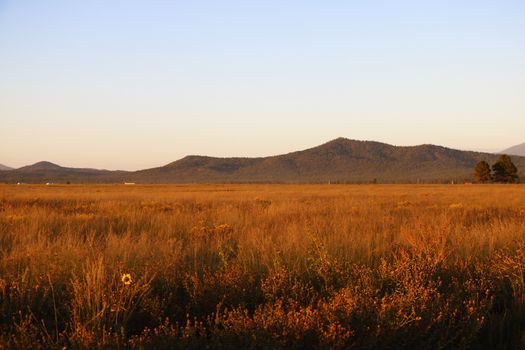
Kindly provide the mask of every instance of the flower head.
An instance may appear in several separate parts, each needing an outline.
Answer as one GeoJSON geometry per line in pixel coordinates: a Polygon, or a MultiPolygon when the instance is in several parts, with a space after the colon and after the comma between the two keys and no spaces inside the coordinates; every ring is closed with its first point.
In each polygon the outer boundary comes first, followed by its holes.
{"type": "Polygon", "coordinates": [[[132,283],[132,279],[130,274],[122,274],[121,279],[122,283],[125,285],[130,285],[132,283]]]}

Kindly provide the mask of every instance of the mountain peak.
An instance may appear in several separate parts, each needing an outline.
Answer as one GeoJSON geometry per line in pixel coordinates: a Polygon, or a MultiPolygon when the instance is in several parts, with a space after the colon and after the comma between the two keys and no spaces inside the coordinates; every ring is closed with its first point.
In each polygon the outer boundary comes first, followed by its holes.
{"type": "Polygon", "coordinates": [[[62,169],[62,167],[54,163],[47,161],[41,161],[31,165],[20,168],[22,170],[58,170],[62,169]]]}
{"type": "Polygon", "coordinates": [[[4,171],[13,170],[14,168],[9,167],[2,164],[0,164],[0,171],[4,171]]]}

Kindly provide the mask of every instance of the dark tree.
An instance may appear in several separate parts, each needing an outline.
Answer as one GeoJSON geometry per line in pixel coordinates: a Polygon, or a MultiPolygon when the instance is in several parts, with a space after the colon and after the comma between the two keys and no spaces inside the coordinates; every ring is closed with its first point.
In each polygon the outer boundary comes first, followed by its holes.
{"type": "Polygon", "coordinates": [[[518,181],[517,169],[508,155],[501,155],[496,162],[492,167],[493,174],[493,178],[494,182],[503,183],[517,183],[518,181]]]}
{"type": "Polygon", "coordinates": [[[482,183],[486,183],[491,182],[492,179],[490,165],[485,161],[481,161],[476,164],[474,171],[474,177],[477,182],[482,183]]]}

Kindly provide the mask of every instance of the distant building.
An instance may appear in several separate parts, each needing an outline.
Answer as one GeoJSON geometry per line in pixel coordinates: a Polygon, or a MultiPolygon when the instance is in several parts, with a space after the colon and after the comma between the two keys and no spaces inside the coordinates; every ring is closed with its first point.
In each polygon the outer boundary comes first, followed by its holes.
{"type": "Polygon", "coordinates": [[[135,185],[135,183],[133,182],[124,182],[124,185],[135,185]]]}

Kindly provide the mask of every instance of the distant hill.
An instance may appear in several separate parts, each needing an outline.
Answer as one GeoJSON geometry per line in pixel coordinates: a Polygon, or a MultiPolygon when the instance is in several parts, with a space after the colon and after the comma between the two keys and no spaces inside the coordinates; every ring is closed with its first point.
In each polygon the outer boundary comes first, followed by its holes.
{"type": "Polygon", "coordinates": [[[16,170],[27,172],[46,171],[58,171],[62,169],[68,169],[47,161],[42,161],[34,164],[22,167],[16,170]]]}
{"type": "MultiPolygon", "coordinates": [[[[390,183],[471,181],[474,164],[481,160],[485,160],[491,164],[499,157],[495,154],[458,150],[432,145],[424,145],[404,147],[369,141],[358,141],[340,138],[313,148],[276,156],[252,158],[221,158],[191,155],[161,167],[130,172],[87,169],[65,168],[49,162],[42,162],[18,169],[0,173],[0,182],[61,182],[65,181],[78,182],[109,183],[113,182],[164,183],[270,182],[289,183],[324,182],[367,182],[377,178],[377,182],[390,183]]],[[[522,177],[525,173],[525,157],[512,157],[522,177]]]]}
{"type": "Polygon", "coordinates": [[[504,150],[499,153],[511,155],[521,156],[525,157],[525,143],[524,143],[517,145],[504,150]]]}
{"type": "Polygon", "coordinates": [[[37,163],[8,171],[4,171],[0,173],[0,181],[5,182],[25,182],[29,183],[58,182],[93,183],[103,183],[119,181],[117,177],[114,181],[112,178],[123,174],[126,172],[118,171],[113,171],[84,168],[75,168],[63,167],[47,161],[42,161],[37,163]]]}
{"type": "Polygon", "coordinates": [[[2,164],[0,164],[0,171],[13,170],[13,168],[6,166],[2,164]]]}

